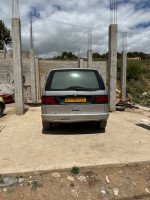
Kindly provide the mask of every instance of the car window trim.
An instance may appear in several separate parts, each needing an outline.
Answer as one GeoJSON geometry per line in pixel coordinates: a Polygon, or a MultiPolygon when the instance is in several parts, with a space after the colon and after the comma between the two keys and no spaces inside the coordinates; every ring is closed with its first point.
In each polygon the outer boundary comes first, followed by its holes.
{"type": "Polygon", "coordinates": [[[101,76],[98,72],[97,70],[93,70],[81,69],[62,69],[58,70],[52,70],[49,74],[47,78],[47,79],[45,87],[45,91],[69,91],[65,89],[59,89],[61,90],[55,89],[51,89],[51,85],[53,77],[55,72],[59,72],[63,71],[61,72],[68,71],[91,71],[95,73],[98,83],[99,87],[98,91],[99,90],[105,90],[105,87],[104,82],[101,76]],[[50,84],[50,88],[49,86],[50,84]]]}

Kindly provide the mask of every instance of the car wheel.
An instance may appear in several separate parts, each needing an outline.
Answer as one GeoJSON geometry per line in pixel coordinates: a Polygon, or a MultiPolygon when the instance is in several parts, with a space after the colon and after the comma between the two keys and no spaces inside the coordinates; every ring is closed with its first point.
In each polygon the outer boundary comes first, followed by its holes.
{"type": "Polygon", "coordinates": [[[106,127],[107,123],[107,121],[100,121],[99,123],[99,127],[100,129],[104,129],[106,127]]]}
{"type": "Polygon", "coordinates": [[[42,121],[43,130],[51,130],[52,128],[52,123],[42,121]]]}
{"type": "Polygon", "coordinates": [[[2,117],[4,109],[2,105],[0,105],[0,117],[2,117]]]}
{"type": "Polygon", "coordinates": [[[42,121],[42,125],[44,130],[49,130],[50,129],[50,125],[49,122],[46,122],[42,121]]]}

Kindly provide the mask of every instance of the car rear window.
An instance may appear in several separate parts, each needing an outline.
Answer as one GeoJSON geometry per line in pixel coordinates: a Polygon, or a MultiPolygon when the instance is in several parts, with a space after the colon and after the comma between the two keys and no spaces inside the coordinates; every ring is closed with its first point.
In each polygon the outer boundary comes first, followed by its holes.
{"type": "Polygon", "coordinates": [[[104,89],[104,85],[102,81],[99,76],[98,72],[93,70],[94,71],[90,70],[57,70],[51,72],[47,80],[46,87],[46,91],[53,90],[95,90],[104,89]]]}

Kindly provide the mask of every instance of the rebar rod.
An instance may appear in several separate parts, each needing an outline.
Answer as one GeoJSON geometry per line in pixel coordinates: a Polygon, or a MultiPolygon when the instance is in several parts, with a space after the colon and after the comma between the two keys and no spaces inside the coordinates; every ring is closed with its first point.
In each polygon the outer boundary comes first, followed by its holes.
{"type": "Polygon", "coordinates": [[[19,0],[12,0],[12,17],[15,18],[19,18],[20,17],[19,8],[19,0]]]}

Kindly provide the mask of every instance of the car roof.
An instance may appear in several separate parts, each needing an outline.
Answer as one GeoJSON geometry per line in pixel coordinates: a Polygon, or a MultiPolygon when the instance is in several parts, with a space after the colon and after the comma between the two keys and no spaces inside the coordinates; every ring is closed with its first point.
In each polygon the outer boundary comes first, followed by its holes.
{"type": "Polygon", "coordinates": [[[64,70],[80,70],[91,71],[95,70],[93,71],[99,71],[97,69],[85,68],[58,68],[56,69],[51,69],[50,71],[64,70]]]}

